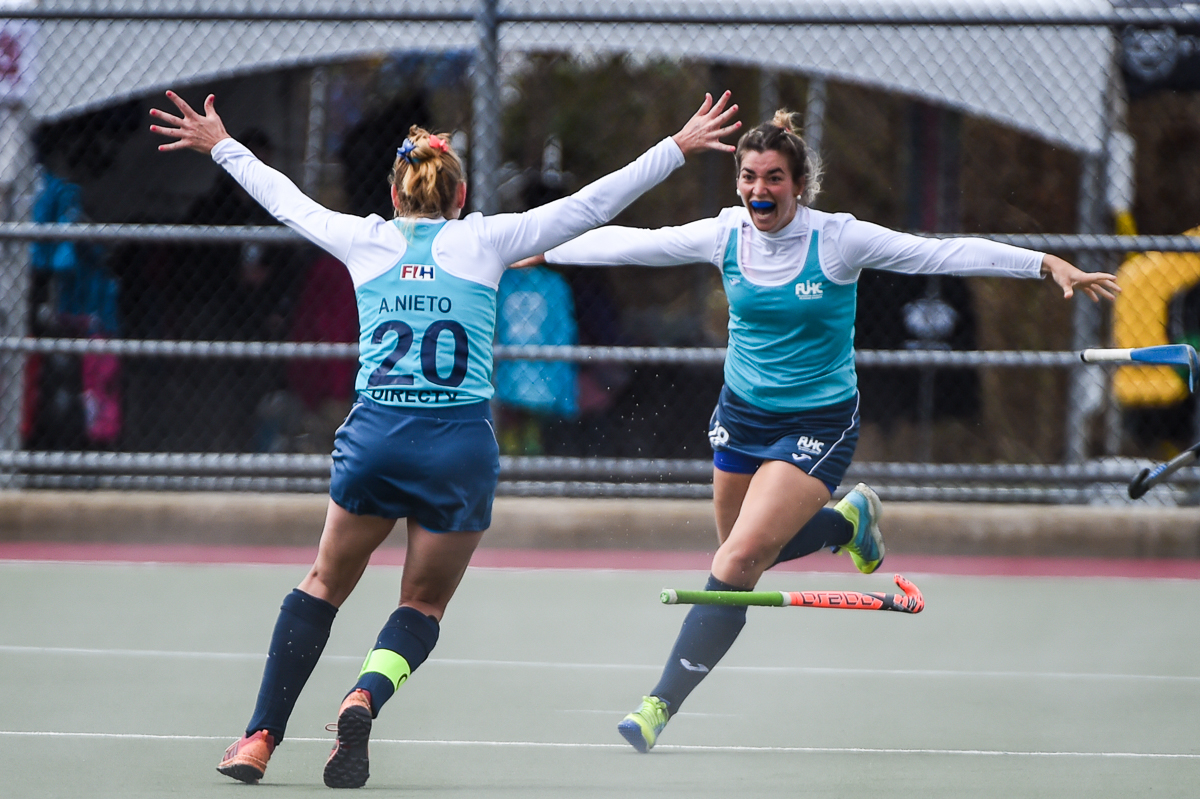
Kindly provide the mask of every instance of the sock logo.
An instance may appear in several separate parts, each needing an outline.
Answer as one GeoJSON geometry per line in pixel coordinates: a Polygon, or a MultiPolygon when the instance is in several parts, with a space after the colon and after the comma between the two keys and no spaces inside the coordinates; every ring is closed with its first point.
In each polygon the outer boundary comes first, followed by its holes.
{"type": "Polygon", "coordinates": [[[686,670],[693,672],[705,673],[709,672],[709,668],[702,664],[694,664],[685,658],[680,658],[680,665],[686,670]]]}

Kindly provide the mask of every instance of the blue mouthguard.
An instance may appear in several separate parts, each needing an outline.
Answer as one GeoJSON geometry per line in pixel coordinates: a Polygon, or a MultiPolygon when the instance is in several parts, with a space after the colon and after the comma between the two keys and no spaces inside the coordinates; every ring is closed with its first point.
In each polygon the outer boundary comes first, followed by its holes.
{"type": "Polygon", "coordinates": [[[755,210],[768,210],[774,207],[775,203],[767,201],[752,201],[748,204],[755,210]]]}

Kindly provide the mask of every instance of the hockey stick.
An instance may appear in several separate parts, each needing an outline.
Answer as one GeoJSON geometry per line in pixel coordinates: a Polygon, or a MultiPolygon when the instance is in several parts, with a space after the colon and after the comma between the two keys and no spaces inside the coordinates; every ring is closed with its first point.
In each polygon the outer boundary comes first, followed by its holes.
{"type": "Polygon", "coordinates": [[[1181,468],[1195,463],[1200,457],[1200,443],[1199,441],[1169,461],[1160,464],[1152,468],[1143,468],[1129,484],[1128,492],[1131,499],[1137,499],[1143,496],[1152,488],[1162,482],[1171,474],[1181,468]]]}
{"type": "Polygon", "coordinates": [[[1083,350],[1080,354],[1081,360],[1087,363],[1112,363],[1131,362],[1154,365],[1186,366],[1188,370],[1188,383],[1189,391],[1193,391],[1196,374],[1200,369],[1200,360],[1195,349],[1191,345],[1181,344],[1172,344],[1135,348],[1113,349],[1095,348],[1083,350]]]}
{"type": "Polygon", "coordinates": [[[901,575],[897,574],[893,577],[903,593],[891,594],[871,592],[841,591],[756,592],[752,591],[695,591],[664,589],[659,597],[664,604],[698,604],[740,606],[786,606],[894,611],[912,614],[919,613],[924,607],[924,600],[919,588],[901,575]]]}

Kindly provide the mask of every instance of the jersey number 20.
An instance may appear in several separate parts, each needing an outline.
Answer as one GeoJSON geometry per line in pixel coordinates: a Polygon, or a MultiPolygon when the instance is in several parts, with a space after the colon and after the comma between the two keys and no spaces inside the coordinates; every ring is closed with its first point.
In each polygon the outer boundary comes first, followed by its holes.
{"type": "MultiPolygon", "coordinates": [[[[428,327],[422,339],[420,361],[422,374],[428,382],[441,386],[453,387],[461,384],[466,376],[469,349],[467,333],[460,323],[450,320],[438,320],[428,327]],[[440,377],[437,368],[437,350],[439,338],[443,331],[449,331],[454,341],[453,366],[447,378],[440,377]]],[[[411,348],[414,338],[414,332],[410,326],[400,320],[389,320],[379,325],[372,334],[372,343],[377,345],[382,343],[387,333],[395,333],[397,337],[394,348],[371,375],[368,381],[368,387],[413,385],[414,377],[410,374],[396,374],[391,371],[411,348]]]]}

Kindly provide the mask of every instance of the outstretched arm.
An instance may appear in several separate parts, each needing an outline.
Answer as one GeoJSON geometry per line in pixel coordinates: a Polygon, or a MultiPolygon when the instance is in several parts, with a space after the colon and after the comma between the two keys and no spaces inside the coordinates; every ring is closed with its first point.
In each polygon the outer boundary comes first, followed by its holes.
{"type": "Polygon", "coordinates": [[[526,268],[546,263],[582,266],[672,266],[707,262],[718,265],[728,231],[721,217],[712,217],[677,226],[647,229],[611,225],[592,230],[547,252],[512,264],[511,268],[526,268]]]}
{"type": "Polygon", "coordinates": [[[1095,301],[1113,298],[1120,290],[1113,275],[1101,272],[1089,273],[1082,271],[1059,257],[976,237],[932,238],[903,233],[837,214],[828,223],[822,247],[823,260],[826,255],[825,244],[830,243],[827,273],[838,282],[851,282],[865,267],[909,274],[952,274],[962,276],[998,276],[1028,278],[1051,276],[1063,290],[1065,298],[1071,298],[1078,287],[1095,301]]]}
{"type": "Polygon", "coordinates": [[[1102,297],[1111,300],[1115,299],[1115,295],[1121,292],[1114,275],[1103,272],[1088,273],[1079,269],[1063,259],[1053,255],[1047,254],[1042,257],[1041,272],[1043,276],[1049,275],[1063,290],[1064,298],[1070,299],[1077,288],[1089,296],[1093,301],[1098,302],[1102,297]]]}
{"type": "Polygon", "coordinates": [[[252,152],[230,137],[214,106],[214,96],[209,94],[204,103],[204,115],[199,114],[174,92],[169,91],[165,94],[179,110],[180,117],[157,109],[150,110],[150,115],[165,124],[150,126],[151,131],[175,140],[159,146],[159,150],[165,152],[190,149],[210,156],[223,168],[261,205],[275,217],[345,263],[358,281],[357,264],[351,260],[350,245],[363,228],[364,220],[351,215],[335,213],[309,198],[283,174],[261,162],[252,152]]]}
{"type": "Polygon", "coordinates": [[[721,142],[720,138],[738,129],[740,123],[731,120],[739,106],[730,104],[727,91],[716,102],[708,94],[700,107],[679,132],[662,141],[633,163],[596,181],[570,196],[520,214],[502,214],[482,219],[473,214],[468,219],[497,252],[504,263],[513,263],[545,251],[608,222],[642,194],[663,180],[683,163],[685,156],[706,150],[733,152],[733,146],[721,142]]]}

